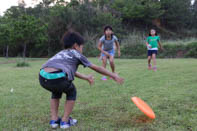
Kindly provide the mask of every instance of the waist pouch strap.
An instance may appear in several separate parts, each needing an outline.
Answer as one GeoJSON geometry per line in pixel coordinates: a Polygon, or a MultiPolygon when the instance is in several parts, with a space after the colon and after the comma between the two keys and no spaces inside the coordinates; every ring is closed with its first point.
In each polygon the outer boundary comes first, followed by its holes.
{"type": "Polygon", "coordinates": [[[42,69],[41,68],[40,75],[46,79],[56,79],[64,77],[66,77],[66,74],[64,72],[54,73],[49,73],[44,71],[44,69],[42,69]]]}

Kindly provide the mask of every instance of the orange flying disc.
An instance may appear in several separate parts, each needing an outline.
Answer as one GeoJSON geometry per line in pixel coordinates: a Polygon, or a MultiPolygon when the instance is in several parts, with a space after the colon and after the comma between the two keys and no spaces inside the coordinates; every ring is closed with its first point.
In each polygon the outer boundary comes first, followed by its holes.
{"type": "Polygon", "coordinates": [[[135,103],[137,107],[146,115],[150,118],[153,119],[155,119],[155,115],[153,111],[144,101],[137,97],[132,97],[131,99],[134,103],[134,105],[135,103]]]}

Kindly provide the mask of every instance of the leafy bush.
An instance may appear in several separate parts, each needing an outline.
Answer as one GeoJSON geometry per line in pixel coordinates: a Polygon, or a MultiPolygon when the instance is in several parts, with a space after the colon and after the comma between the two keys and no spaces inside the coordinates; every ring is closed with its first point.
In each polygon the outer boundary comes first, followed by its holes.
{"type": "Polygon", "coordinates": [[[18,60],[17,58],[17,62],[16,66],[19,67],[29,67],[30,66],[28,62],[23,58],[19,58],[18,60]]]}
{"type": "MultiPolygon", "coordinates": [[[[165,50],[163,51],[159,50],[158,55],[159,58],[189,58],[187,57],[193,58],[197,58],[197,42],[192,42],[194,43],[184,44],[170,44],[168,45],[166,44],[163,46],[165,50]]],[[[147,50],[145,44],[133,44],[128,45],[128,44],[121,47],[122,57],[125,58],[146,58],[147,50]]]]}
{"type": "Polygon", "coordinates": [[[164,45],[163,47],[165,50],[161,52],[159,52],[158,57],[170,58],[183,57],[185,50],[185,45],[183,45],[179,44],[179,45],[172,44],[170,45],[164,45]]]}
{"type": "Polygon", "coordinates": [[[186,46],[187,52],[185,56],[186,57],[190,57],[197,58],[197,42],[193,42],[189,44],[188,44],[187,48],[186,46]]]}

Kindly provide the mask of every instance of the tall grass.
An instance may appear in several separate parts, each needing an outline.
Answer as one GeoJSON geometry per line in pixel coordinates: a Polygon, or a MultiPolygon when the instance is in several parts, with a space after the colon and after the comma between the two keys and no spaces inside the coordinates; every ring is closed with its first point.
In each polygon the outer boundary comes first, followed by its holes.
{"type": "MultiPolygon", "coordinates": [[[[133,31],[135,32],[130,33],[121,40],[121,44],[124,45],[130,45],[141,44],[145,44],[147,36],[148,35],[143,32],[137,31],[133,31]]],[[[163,39],[162,36],[160,36],[161,42],[164,45],[180,45],[178,44],[184,45],[182,44],[186,45],[190,43],[197,42],[197,38],[193,37],[189,37],[181,39],[180,38],[170,39],[163,39]]]]}
{"type": "Polygon", "coordinates": [[[144,44],[146,40],[146,36],[144,32],[134,31],[131,33],[130,33],[121,40],[121,45],[124,45],[122,46],[127,45],[133,45],[140,44],[144,44]]]}
{"type": "Polygon", "coordinates": [[[167,45],[177,45],[181,44],[182,45],[186,45],[190,43],[197,42],[197,38],[192,37],[190,38],[181,39],[171,40],[162,40],[162,36],[161,39],[162,44],[167,45]]]}

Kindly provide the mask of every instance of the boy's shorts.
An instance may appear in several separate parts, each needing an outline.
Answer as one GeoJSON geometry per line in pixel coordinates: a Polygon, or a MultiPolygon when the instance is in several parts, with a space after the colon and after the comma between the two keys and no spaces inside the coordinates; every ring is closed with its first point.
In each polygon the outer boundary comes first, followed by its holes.
{"type": "MultiPolygon", "coordinates": [[[[115,55],[115,50],[113,49],[111,50],[105,52],[107,52],[112,56],[114,57],[115,55]]],[[[101,53],[101,55],[102,57],[107,56],[103,53],[101,53]]]]}
{"type": "MultiPolygon", "coordinates": [[[[76,100],[77,91],[76,90],[75,85],[71,82],[73,81],[68,81],[66,77],[63,77],[55,79],[50,79],[44,78],[44,76],[39,73],[39,77],[40,85],[47,90],[51,92],[52,92],[52,94],[51,98],[54,99],[60,99],[62,97],[62,93],[65,93],[67,97],[65,98],[68,100],[76,100]]],[[[50,74],[52,74],[53,77],[56,73],[63,73],[61,72],[52,72],[54,73],[48,73],[50,77],[50,74]]]]}
{"type": "Polygon", "coordinates": [[[157,50],[148,50],[147,54],[148,56],[152,56],[152,54],[156,54],[157,56],[157,50]]]}

